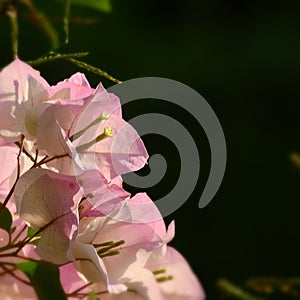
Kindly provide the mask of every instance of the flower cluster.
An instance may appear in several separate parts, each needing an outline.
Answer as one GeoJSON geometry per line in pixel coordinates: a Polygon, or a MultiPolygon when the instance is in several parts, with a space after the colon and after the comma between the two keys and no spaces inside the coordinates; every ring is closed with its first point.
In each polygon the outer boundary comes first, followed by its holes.
{"type": "Polygon", "coordinates": [[[132,196],[123,189],[121,175],[141,168],[146,164],[148,157],[144,144],[133,127],[123,120],[119,98],[107,92],[100,83],[95,89],[91,87],[83,74],[79,73],[51,87],[34,69],[17,58],[0,72],[0,214],[0,220],[12,218],[11,222],[0,222],[0,299],[38,299],[23,268],[26,262],[47,262],[59,267],[60,281],[66,295],[71,299],[121,299],[190,299],[199,300],[204,299],[203,289],[185,259],[174,249],[166,245],[175,235],[174,221],[166,228],[163,218],[153,202],[144,192],[132,196]]]}

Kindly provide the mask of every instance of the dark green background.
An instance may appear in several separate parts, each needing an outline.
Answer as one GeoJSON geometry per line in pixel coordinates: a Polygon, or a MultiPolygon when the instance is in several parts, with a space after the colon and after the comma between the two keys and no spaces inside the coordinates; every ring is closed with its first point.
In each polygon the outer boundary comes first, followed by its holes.
{"type": "MultiPolygon", "coordinates": [[[[72,17],[82,16],[99,17],[99,23],[82,26],[72,23],[70,30],[70,45],[63,47],[61,51],[90,51],[91,55],[84,60],[107,71],[121,80],[147,76],[167,77],[189,85],[204,96],[216,113],[224,129],[228,150],[228,163],[223,183],[214,200],[202,210],[196,207],[209,172],[210,158],[207,140],[199,125],[190,115],[178,108],[169,108],[154,101],[144,101],[124,107],[124,113],[127,119],[146,111],[154,111],[169,114],[185,125],[194,137],[199,149],[202,169],[197,188],[183,207],[167,218],[167,222],[176,220],[176,236],[172,244],[185,255],[202,282],[209,299],[220,299],[214,283],[218,277],[225,277],[238,283],[254,276],[300,276],[299,252],[300,248],[299,222],[300,194],[300,171],[289,160],[290,151],[300,151],[299,85],[300,49],[299,37],[300,21],[299,14],[300,4],[296,1],[245,1],[239,0],[158,1],[114,1],[112,14],[100,14],[91,10],[73,7],[72,17]]],[[[170,165],[166,180],[148,192],[155,200],[171,189],[180,170],[178,164],[178,154],[165,138],[160,139],[152,135],[144,138],[150,154],[159,152],[165,155],[170,165]]],[[[48,44],[33,23],[23,19],[20,32],[20,58],[24,60],[36,58],[48,50],[48,44]]],[[[41,66],[42,75],[52,83],[67,77],[79,69],[65,62],[41,66]]],[[[3,67],[10,59],[8,23],[4,18],[1,24],[1,53],[0,62],[3,67]]],[[[49,1],[43,11],[52,17],[61,33],[62,24],[57,21],[58,9],[62,7],[59,2],[49,1]]],[[[86,74],[94,86],[101,79],[91,74],[86,74]]],[[[104,78],[103,83],[107,87],[112,84],[104,78]]]]}

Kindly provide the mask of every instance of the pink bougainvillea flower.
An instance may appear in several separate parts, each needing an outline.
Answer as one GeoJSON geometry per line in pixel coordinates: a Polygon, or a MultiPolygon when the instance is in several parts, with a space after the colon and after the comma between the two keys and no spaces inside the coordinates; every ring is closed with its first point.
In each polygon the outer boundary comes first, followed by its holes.
{"type": "Polygon", "coordinates": [[[14,143],[3,141],[5,140],[0,139],[0,163],[1,167],[0,178],[0,203],[2,199],[2,196],[4,199],[9,190],[10,184],[12,182],[16,179],[17,159],[19,149],[14,143]]]}
{"type": "MultiPolygon", "coordinates": [[[[174,248],[168,247],[166,253],[162,259],[157,261],[152,267],[152,270],[146,269],[142,269],[140,273],[133,279],[126,283],[128,290],[118,295],[111,295],[107,293],[101,295],[101,299],[106,300],[124,300],[128,299],[149,300],[166,300],[170,299],[179,300],[205,300],[205,293],[199,281],[185,259],[174,248]]],[[[100,286],[94,285],[90,287],[93,288],[95,293],[99,292],[102,290],[100,286]]]]}
{"type": "MultiPolygon", "coordinates": [[[[58,138],[61,134],[61,130],[64,129],[66,133],[70,133],[71,127],[78,117],[79,114],[83,109],[88,101],[83,100],[94,93],[94,89],[90,88],[89,84],[83,73],[76,73],[68,79],[59,83],[55,86],[50,87],[48,91],[51,99],[53,98],[57,100],[49,108],[46,114],[44,114],[38,124],[38,141],[37,143],[39,151],[43,154],[53,156],[62,154],[66,152],[66,147],[58,138]]],[[[65,134],[66,138],[67,134],[65,134]]]]}
{"type": "MultiPolygon", "coordinates": [[[[142,269],[136,277],[126,283],[128,290],[118,295],[104,294],[102,295],[101,299],[106,300],[129,300],[133,299],[140,300],[153,300],[151,299],[160,300],[165,300],[170,299],[164,297],[161,292],[159,285],[156,281],[155,277],[152,272],[146,269],[142,269]]],[[[102,289],[98,286],[94,285],[92,287],[96,293],[102,289]]],[[[174,298],[169,298],[172,299],[174,298]]]]}
{"type": "Polygon", "coordinates": [[[86,78],[84,74],[82,73],[77,72],[69,78],[62,81],[55,85],[50,87],[48,90],[49,95],[50,99],[70,100],[83,99],[87,97],[88,97],[94,93],[94,89],[90,87],[89,83],[86,78]]]}
{"type": "Polygon", "coordinates": [[[48,83],[40,76],[38,72],[25,63],[18,59],[16,59],[1,71],[0,76],[0,135],[4,138],[13,141],[17,141],[22,133],[28,137],[32,136],[37,115],[41,108],[38,104],[42,102],[48,98],[47,90],[49,87],[48,83]]]}
{"type": "MultiPolygon", "coordinates": [[[[109,113],[116,111],[120,111],[120,104],[112,94],[107,93],[101,84],[100,84],[91,96],[87,98],[79,100],[64,99],[55,103],[45,111],[38,124],[38,147],[40,151],[44,151],[47,155],[52,156],[64,154],[64,149],[61,144],[57,143],[56,139],[57,135],[57,129],[55,125],[57,121],[66,133],[68,137],[70,137],[87,127],[96,119],[100,117],[101,112],[109,113]],[[96,114],[100,111],[99,115],[96,114]],[[84,112],[85,119],[83,116],[84,112]]],[[[87,137],[87,133],[85,133],[86,139],[84,140],[81,135],[80,140],[84,143],[89,142],[95,137],[91,136],[87,137]]],[[[100,121],[94,125],[101,123],[104,119],[100,121]]]]}
{"type": "Polygon", "coordinates": [[[80,73],[76,73],[70,78],[52,87],[40,76],[38,72],[28,65],[17,58],[13,62],[3,69],[0,75],[0,135],[7,140],[18,141],[21,134],[30,140],[34,140],[37,133],[37,124],[41,115],[46,108],[57,101],[66,99],[70,100],[81,99],[89,96],[95,91],[89,85],[84,75],[80,73]]]}
{"type": "Polygon", "coordinates": [[[205,296],[201,285],[185,259],[174,249],[166,245],[173,239],[175,232],[174,221],[167,228],[159,211],[151,199],[143,192],[132,197],[123,189],[121,175],[142,168],[147,162],[148,154],[142,141],[135,129],[122,118],[121,105],[118,97],[106,91],[100,83],[96,89],[91,88],[84,74],[78,73],[51,87],[32,67],[17,59],[0,72],[0,162],[2,169],[0,176],[0,203],[6,198],[11,188],[15,188],[11,201],[6,204],[13,217],[13,226],[10,234],[0,228],[0,261],[0,299],[33,299],[37,298],[25,275],[12,265],[27,258],[47,261],[59,266],[61,282],[69,299],[100,297],[105,300],[168,300],[203,300],[205,296]],[[38,230],[38,235],[34,236],[37,246],[29,243],[23,246],[19,241],[28,241],[25,234],[29,226],[38,230]],[[13,252],[19,244],[18,257],[13,252]],[[11,249],[9,243],[18,243],[11,249]],[[23,145],[25,151],[18,153],[23,145]]]}
{"type": "Polygon", "coordinates": [[[88,170],[77,176],[77,180],[84,189],[85,198],[80,205],[80,218],[89,217],[93,217],[110,215],[111,212],[122,205],[124,199],[129,198],[130,194],[124,190],[121,186],[113,182],[109,183],[99,170],[88,170]]]}
{"type": "MultiPolygon", "coordinates": [[[[135,277],[125,283],[127,290],[117,295],[109,293],[101,283],[97,283],[87,286],[84,290],[86,294],[93,293],[100,296],[104,300],[129,300],[133,299],[140,300],[166,300],[170,299],[179,300],[205,300],[205,293],[200,283],[191,268],[187,262],[178,251],[171,247],[167,247],[167,250],[164,256],[159,260],[153,263],[150,269],[145,268],[141,269],[135,277]]],[[[76,288],[83,287],[85,282],[78,276],[76,280],[76,288]]]]}
{"type": "Polygon", "coordinates": [[[52,161],[51,166],[66,174],[73,174],[73,168],[70,156],[63,156],[67,153],[66,148],[57,137],[59,133],[59,128],[55,125],[58,122],[72,142],[76,150],[86,169],[93,169],[98,168],[107,179],[111,180],[117,176],[126,173],[137,170],[144,166],[148,158],[148,155],[143,143],[138,134],[131,126],[122,119],[120,103],[119,99],[114,95],[106,91],[100,83],[92,96],[80,101],[59,101],[46,109],[38,122],[37,139],[38,149],[49,156],[60,156],[60,160],[52,161]]]}
{"type": "MultiPolygon", "coordinates": [[[[1,168],[0,177],[0,202],[4,202],[4,200],[8,194],[14,183],[17,177],[17,167],[18,163],[17,159],[19,152],[19,147],[14,144],[14,143],[6,141],[0,138],[0,164],[1,168]]],[[[24,153],[22,153],[20,159],[20,172],[21,174],[30,168],[32,163],[24,153]]],[[[9,202],[8,203],[11,214],[15,213],[15,208],[13,203],[9,202]]]]}
{"type": "Polygon", "coordinates": [[[17,184],[14,197],[18,213],[22,219],[29,223],[31,227],[42,230],[42,236],[37,246],[36,251],[42,259],[58,264],[62,264],[74,259],[70,250],[77,236],[77,232],[79,220],[79,209],[81,212],[81,217],[93,215],[103,215],[110,212],[120,205],[118,204],[130,195],[121,188],[120,186],[109,184],[99,171],[95,170],[86,171],[77,177],[67,175],[63,175],[46,169],[31,169],[21,176],[17,184]],[[79,203],[84,199],[89,199],[88,203],[93,205],[86,207],[84,206],[79,208],[79,203]]]}
{"type": "Polygon", "coordinates": [[[134,281],[130,281],[126,283],[128,290],[117,294],[115,293],[110,293],[102,282],[98,282],[93,284],[89,283],[80,276],[70,264],[64,266],[60,267],[60,277],[62,285],[69,299],[73,300],[80,298],[88,300],[91,295],[93,295],[97,297],[101,297],[101,300],[143,300],[147,299],[152,300],[162,300],[166,299],[161,295],[161,290],[155,279],[152,272],[143,268],[136,277],[134,281]]]}
{"type": "Polygon", "coordinates": [[[184,300],[201,300],[205,299],[205,294],[203,289],[201,285],[196,276],[187,262],[184,258],[178,251],[173,248],[168,246],[167,251],[165,255],[161,261],[156,262],[156,264],[153,264],[151,270],[155,275],[162,293],[165,299],[184,300]]]}
{"type": "Polygon", "coordinates": [[[98,143],[95,144],[91,147],[83,152],[84,161],[87,163],[92,159],[92,160],[109,180],[113,179],[117,176],[138,170],[146,164],[149,156],[143,143],[136,130],[127,122],[115,115],[111,115],[109,119],[98,129],[98,134],[105,132],[105,128],[109,128],[112,130],[113,134],[111,138],[107,138],[98,143]]]}
{"type": "MultiPolygon", "coordinates": [[[[145,164],[148,157],[146,150],[136,131],[122,119],[120,101],[116,96],[107,92],[100,83],[96,90],[92,89],[83,74],[77,73],[70,78],[51,87],[39,74],[39,73],[21,60],[17,59],[0,72],[0,136],[11,141],[19,141],[21,135],[25,136],[27,140],[32,141],[38,140],[36,145],[40,155],[45,154],[49,156],[62,155],[66,153],[66,148],[57,137],[60,129],[56,125],[57,121],[69,137],[74,139],[74,144],[80,155],[84,158],[86,167],[97,166],[109,181],[118,175],[139,169],[145,164]],[[107,139],[102,143],[95,140],[105,133],[108,126],[114,133],[112,138],[107,139]],[[119,133],[121,129],[123,134],[119,133]]],[[[60,163],[70,160],[70,157],[61,158],[60,163]]],[[[31,153],[35,154],[35,147],[31,153]]],[[[70,162],[64,165],[71,166],[70,162]]]]}
{"type": "Polygon", "coordinates": [[[112,94],[107,92],[102,85],[98,87],[99,91],[99,96],[92,98],[88,106],[82,113],[76,125],[75,132],[81,132],[88,128],[84,133],[74,140],[74,145],[78,150],[80,156],[84,163],[88,165],[97,166],[108,180],[112,180],[119,175],[135,171],[143,167],[146,163],[148,158],[148,154],[143,143],[135,129],[129,123],[125,122],[122,118],[120,102],[119,98],[112,94]],[[89,127],[92,121],[98,120],[100,115],[104,119],[95,126],[89,127]],[[105,138],[106,133],[109,132],[109,136],[105,138]],[[96,141],[101,140],[98,142],[91,143],[91,141],[96,141]],[[89,145],[89,147],[84,147],[84,145],[89,145]]]}
{"type": "Polygon", "coordinates": [[[83,191],[78,184],[75,177],[60,174],[44,169],[32,169],[25,173],[19,180],[16,187],[14,198],[19,215],[24,220],[33,228],[42,230],[42,235],[35,252],[43,259],[58,264],[62,264],[74,259],[69,248],[76,238],[79,217],[78,214],[78,205],[83,195],[83,191]]]}
{"type": "MultiPolygon", "coordinates": [[[[124,300],[129,299],[146,300],[150,300],[154,299],[161,300],[173,299],[178,300],[202,300],[206,298],[202,287],[186,260],[174,249],[165,245],[170,241],[174,234],[174,224],[171,223],[167,233],[163,222],[158,220],[155,210],[150,219],[149,206],[149,200],[144,194],[138,195],[132,199],[132,205],[124,209],[119,215],[115,215],[113,219],[96,218],[90,222],[89,219],[83,220],[81,227],[85,229],[79,235],[79,240],[83,243],[88,243],[90,254],[95,252],[96,246],[106,241],[109,237],[114,236],[117,240],[123,238],[125,243],[108,251],[119,251],[116,255],[102,257],[101,259],[104,263],[105,269],[109,276],[116,279],[127,287],[127,291],[121,293],[117,295],[113,295],[106,291],[103,281],[91,280],[97,283],[88,287],[96,294],[101,295],[101,299],[108,300],[124,300]],[[133,222],[125,224],[119,221],[120,217],[129,222],[130,218],[133,222]],[[158,221],[155,222],[141,223],[142,219],[150,221],[152,218],[158,221]],[[147,207],[142,215],[143,209],[139,205],[147,207]],[[150,227],[144,227],[147,223],[150,227]],[[140,223],[136,222],[138,219],[140,223]]],[[[95,264],[87,261],[83,262],[78,261],[75,265],[80,263],[78,270],[88,277],[88,273],[95,275],[97,270],[92,268],[95,264]]],[[[100,260],[95,254],[94,257],[89,256],[91,261],[100,260]]]]}
{"type": "Polygon", "coordinates": [[[121,293],[120,285],[116,287],[116,283],[125,283],[135,277],[144,267],[156,249],[162,246],[165,242],[166,236],[172,236],[172,233],[167,232],[162,218],[156,206],[146,194],[139,194],[131,199],[123,201],[123,205],[119,207],[109,216],[90,218],[83,218],[80,222],[79,233],[77,239],[72,248],[72,252],[76,260],[73,264],[79,272],[84,275],[87,280],[101,284],[111,293],[121,293]]]}

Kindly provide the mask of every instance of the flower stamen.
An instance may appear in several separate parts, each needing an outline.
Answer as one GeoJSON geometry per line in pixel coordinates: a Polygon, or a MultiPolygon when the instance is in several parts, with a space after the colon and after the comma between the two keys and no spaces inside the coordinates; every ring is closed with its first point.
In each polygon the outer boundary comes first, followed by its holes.
{"type": "Polygon", "coordinates": [[[98,118],[91,122],[88,126],[81,130],[77,133],[76,133],[70,137],[70,140],[73,141],[80,137],[81,136],[89,129],[94,126],[98,124],[102,121],[110,119],[109,118],[109,114],[105,113],[107,112],[102,112],[98,118]]]}
{"type": "Polygon", "coordinates": [[[79,153],[87,149],[91,146],[109,137],[112,137],[113,135],[113,129],[110,127],[105,127],[103,133],[98,136],[93,140],[87,143],[77,147],[76,149],[78,153],[79,153]]]}

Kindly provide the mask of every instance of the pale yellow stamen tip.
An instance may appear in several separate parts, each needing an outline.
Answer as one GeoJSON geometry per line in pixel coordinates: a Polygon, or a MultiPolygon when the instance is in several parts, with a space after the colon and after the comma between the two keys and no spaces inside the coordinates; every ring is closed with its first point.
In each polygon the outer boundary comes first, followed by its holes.
{"type": "Polygon", "coordinates": [[[105,113],[107,112],[102,112],[100,115],[100,119],[103,120],[108,120],[109,118],[109,114],[105,113]]]}
{"type": "Polygon", "coordinates": [[[112,128],[110,127],[105,127],[104,130],[104,135],[108,137],[112,137],[114,133],[112,128]]]}

